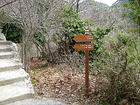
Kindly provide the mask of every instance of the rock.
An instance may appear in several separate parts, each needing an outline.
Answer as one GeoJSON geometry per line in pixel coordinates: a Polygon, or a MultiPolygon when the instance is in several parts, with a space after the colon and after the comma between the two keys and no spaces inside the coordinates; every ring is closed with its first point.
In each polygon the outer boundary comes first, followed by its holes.
{"type": "Polygon", "coordinates": [[[3,33],[2,34],[2,29],[0,29],[0,40],[2,40],[6,41],[6,39],[3,33]]]}
{"type": "Polygon", "coordinates": [[[128,100],[127,99],[123,99],[120,103],[119,105],[128,105],[127,102],[128,104],[128,100]]]}

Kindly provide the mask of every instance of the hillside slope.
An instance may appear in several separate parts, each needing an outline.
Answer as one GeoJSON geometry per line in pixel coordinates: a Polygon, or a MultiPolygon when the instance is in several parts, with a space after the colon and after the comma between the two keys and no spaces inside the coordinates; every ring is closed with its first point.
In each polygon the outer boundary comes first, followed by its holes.
{"type": "MultiPolygon", "coordinates": [[[[81,17],[83,20],[87,19],[91,20],[94,25],[95,30],[98,27],[104,27],[109,26],[113,24],[115,25],[117,30],[120,31],[122,31],[122,28],[120,26],[126,27],[124,28],[127,29],[128,24],[130,24],[129,20],[125,19],[125,20],[122,19],[122,15],[123,11],[125,11],[122,7],[124,3],[126,3],[129,1],[127,0],[119,0],[115,2],[112,6],[109,6],[105,4],[97,2],[93,0],[86,0],[80,4],[80,9],[79,13],[81,17]]],[[[117,31],[113,31],[109,34],[113,34],[113,36],[116,32],[117,31]]]]}

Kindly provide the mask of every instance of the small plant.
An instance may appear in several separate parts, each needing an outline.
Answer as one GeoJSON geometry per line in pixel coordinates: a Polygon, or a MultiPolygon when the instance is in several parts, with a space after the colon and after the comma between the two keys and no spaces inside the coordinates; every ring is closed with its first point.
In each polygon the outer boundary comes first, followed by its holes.
{"type": "Polygon", "coordinates": [[[41,81],[37,79],[33,79],[30,81],[34,84],[38,82],[39,82],[41,81]]]}
{"type": "Polygon", "coordinates": [[[48,65],[48,63],[43,63],[45,64],[41,64],[41,67],[47,67],[48,65]]]}
{"type": "Polygon", "coordinates": [[[35,75],[37,72],[37,70],[35,69],[33,71],[35,75]]]}

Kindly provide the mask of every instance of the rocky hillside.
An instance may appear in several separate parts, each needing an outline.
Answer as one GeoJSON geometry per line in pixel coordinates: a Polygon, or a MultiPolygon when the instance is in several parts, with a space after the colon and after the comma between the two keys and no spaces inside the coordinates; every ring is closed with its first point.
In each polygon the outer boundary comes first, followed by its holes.
{"type": "Polygon", "coordinates": [[[89,19],[94,23],[95,27],[100,26],[102,27],[110,24],[111,23],[110,10],[108,5],[94,1],[95,0],[87,0],[83,2],[80,4],[80,6],[79,13],[82,19],[89,19]]]}
{"type": "MultiPolygon", "coordinates": [[[[102,27],[109,26],[113,24],[115,24],[117,29],[117,30],[121,30],[123,29],[119,26],[124,26],[126,29],[128,22],[129,24],[128,20],[122,20],[121,15],[122,17],[122,11],[125,11],[122,8],[122,6],[123,4],[128,2],[128,0],[119,0],[115,2],[112,6],[109,6],[105,4],[97,2],[93,0],[86,0],[80,4],[80,9],[79,13],[82,19],[90,19],[94,25],[95,30],[98,27],[102,27]]],[[[110,34],[115,34],[115,31],[114,31],[110,34]]]]}
{"type": "Polygon", "coordinates": [[[128,3],[128,0],[118,0],[110,7],[121,7],[123,4],[128,3]]]}

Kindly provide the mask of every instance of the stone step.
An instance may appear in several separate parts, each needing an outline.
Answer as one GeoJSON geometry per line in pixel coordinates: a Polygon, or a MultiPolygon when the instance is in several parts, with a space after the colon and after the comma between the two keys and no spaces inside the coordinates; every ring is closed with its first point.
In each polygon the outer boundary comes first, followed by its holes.
{"type": "Polygon", "coordinates": [[[20,69],[11,71],[0,72],[0,86],[2,86],[14,83],[15,82],[21,81],[27,78],[28,78],[28,74],[22,69],[20,69]]]}
{"type": "Polygon", "coordinates": [[[5,105],[13,102],[22,100],[27,99],[33,97],[34,91],[31,85],[30,87],[26,81],[21,81],[19,82],[18,82],[11,84],[3,86],[0,86],[0,105],[5,105]]]}
{"type": "Polygon", "coordinates": [[[8,52],[13,51],[12,47],[9,45],[3,45],[1,46],[0,47],[0,52],[8,52]]]}
{"type": "Polygon", "coordinates": [[[22,64],[19,62],[17,62],[13,59],[14,60],[10,59],[12,60],[8,59],[0,59],[0,72],[13,70],[22,68],[22,64]]]}
{"type": "Polygon", "coordinates": [[[10,41],[0,41],[0,45],[11,45],[13,43],[10,41]]]}
{"type": "Polygon", "coordinates": [[[12,52],[0,52],[0,59],[7,59],[14,58],[14,53],[12,52]]]}

